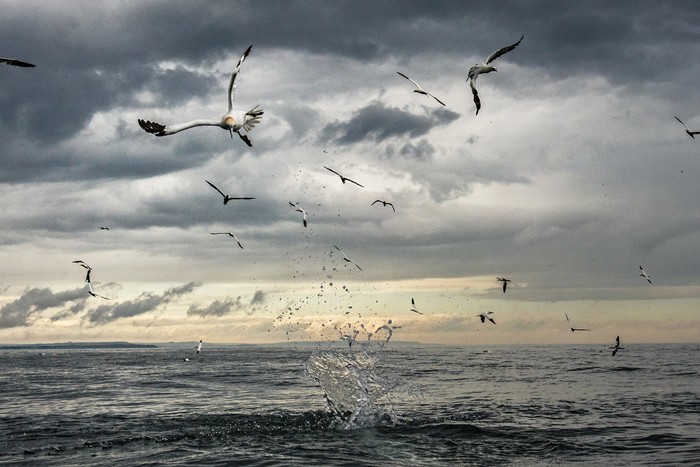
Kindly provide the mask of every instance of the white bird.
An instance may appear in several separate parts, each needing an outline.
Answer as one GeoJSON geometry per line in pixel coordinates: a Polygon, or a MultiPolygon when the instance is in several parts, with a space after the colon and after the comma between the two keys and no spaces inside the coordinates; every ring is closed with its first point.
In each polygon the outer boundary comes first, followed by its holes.
{"type": "Polygon", "coordinates": [[[570,321],[568,317],[568,314],[565,313],[566,318],[572,332],[579,331],[590,331],[590,329],[574,328],[571,325],[570,321]]]}
{"type": "Polygon", "coordinates": [[[298,212],[302,212],[303,216],[303,220],[302,220],[304,228],[305,227],[307,227],[307,214],[305,210],[303,208],[299,207],[294,211],[298,212]]]}
{"type": "Polygon", "coordinates": [[[651,284],[652,282],[650,279],[650,277],[644,270],[641,265],[639,267],[642,272],[640,275],[640,276],[645,277],[647,281],[651,284]]]}
{"type": "Polygon", "coordinates": [[[333,246],[344,256],[343,260],[350,263],[354,264],[356,267],[362,271],[362,268],[358,265],[349,259],[345,253],[339,248],[335,245],[333,246]]]}
{"type": "Polygon", "coordinates": [[[608,348],[613,349],[612,356],[615,356],[618,350],[623,349],[625,348],[620,347],[620,340],[619,336],[617,336],[615,346],[611,347],[608,348]]]}
{"type": "Polygon", "coordinates": [[[433,95],[425,91],[420,85],[410,78],[402,73],[397,71],[398,74],[408,80],[412,83],[418,88],[413,91],[416,93],[422,94],[431,97],[444,106],[445,106],[445,104],[433,95]]]}
{"type": "Polygon", "coordinates": [[[249,200],[256,199],[253,197],[232,197],[227,194],[223,193],[219,188],[212,183],[207,180],[205,180],[208,184],[223,196],[224,200],[223,199],[223,204],[226,205],[229,201],[234,200],[249,200]]]}
{"type": "Polygon", "coordinates": [[[90,282],[88,282],[89,289],[88,293],[92,296],[98,298],[109,300],[109,298],[96,294],[93,290],[90,282]]]}
{"type": "Polygon", "coordinates": [[[35,65],[33,64],[22,61],[16,59],[4,58],[0,58],[0,63],[1,63],[14,66],[25,67],[35,67],[35,65]]]}
{"type": "Polygon", "coordinates": [[[360,187],[364,188],[364,186],[346,177],[345,177],[332,169],[329,168],[325,166],[322,166],[326,169],[337,175],[341,178],[342,183],[345,184],[347,180],[348,181],[355,184],[360,187]]]}
{"type": "Polygon", "coordinates": [[[395,213],[395,208],[393,204],[390,202],[389,202],[382,200],[378,199],[371,204],[372,205],[373,205],[379,202],[380,204],[381,202],[384,206],[385,207],[388,205],[392,207],[392,208],[395,213]]]}
{"type": "Polygon", "coordinates": [[[511,281],[510,280],[505,278],[501,278],[497,277],[497,281],[499,281],[503,282],[503,293],[507,292],[506,291],[507,285],[507,283],[511,281]]]}
{"type": "Polygon", "coordinates": [[[189,362],[190,360],[188,356],[187,355],[184,359],[185,362],[189,362]]]}
{"type": "Polygon", "coordinates": [[[419,312],[416,307],[415,304],[413,297],[411,301],[412,303],[412,307],[410,311],[412,311],[419,314],[424,314],[420,312],[419,312]]]}
{"type": "Polygon", "coordinates": [[[197,351],[197,354],[199,354],[202,349],[202,340],[200,340],[198,346],[196,347],[197,351]]]}
{"type": "Polygon", "coordinates": [[[475,84],[476,80],[480,74],[493,72],[491,71],[498,71],[494,66],[488,65],[501,56],[511,51],[521,42],[524,37],[524,34],[518,42],[506,47],[501,48],[490,55],[486,59],[482,64],[477,64],[471,67],[468,73],[467,81],[469,81],[476,107],[476,114],[477,116],[481,107],[481,102],[475,84]]]}
{"type": "Polygon", "coordinates": [[[174,134],[184,130],[198,126],[217,126],[229,131],[232,139],[234,131],[250,148],[253,145],[247,136],[240,133],[241,130],[248,132],[259,122],[264,112],[257,109],[257,106],[247,112],[233,110],[233,104],[236,85],[235,81],[240,69],[241,65],[252,49],[252,44],[244,53],[241,57],[236,67],[232,73],[228,89],[228,111],[214,118],[193,120],[185,123],[168,126],[153,122],[139,119],[138,122],[142,129],[157,136],[165,136],[174,134]]]}
{"type": "Polygon", "coordinates": [[[496,324],[494,320],[492,319],[490,315],[494,313],[490,311],[487,312],[482,313],[476,317],[480,317],[482,323],[485,323],[486,318],[494,324],[496,324]]]}
{"type": "Polygon", "coordinates": [[[79,260],[73,261],[73,263],[75,263],[87,269],[87,272],[85,282],[89,283],[91,282],[90,277],[90,276],[92,269],[89,265],[83,261],[79,260]]]}
{"type": "Polygon", "coordinates": [[[211,235],[228,235],[233,238],[237,241],[238,245],[242,250],[243,248],[243,247],[237,237],[231,232],[213,232],[215,233],[211,233],[211,235]]]}
{"type": "Polygon", "coordinates": [[[700,131],[691,132],[684,122],[679,119],[679,118],[674,116],[674,118],[680,122],[685,128],[686,133],[692,138],[695,139],[695,136],[693,135],[700,134],[700,131]]]}

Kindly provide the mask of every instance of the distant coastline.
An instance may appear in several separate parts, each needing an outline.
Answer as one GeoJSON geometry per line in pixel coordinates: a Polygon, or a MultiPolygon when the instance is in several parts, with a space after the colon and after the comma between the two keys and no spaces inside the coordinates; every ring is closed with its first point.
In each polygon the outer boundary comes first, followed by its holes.
{"type": "Polygon", "coordinates": [[[59,343],[37,344],[0,344],[0,350],[42,349],[107,349],[130,348],[157,348],[157,346],[152,344],[135,344],[127,342],[120,342],[73,342],[59,343]]]}

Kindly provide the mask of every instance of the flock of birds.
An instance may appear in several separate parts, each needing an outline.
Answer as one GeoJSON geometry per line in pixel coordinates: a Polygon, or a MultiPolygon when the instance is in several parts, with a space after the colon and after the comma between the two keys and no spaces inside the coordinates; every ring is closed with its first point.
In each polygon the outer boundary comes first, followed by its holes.
{"type": "MultiPolygon", "coordinates": [[[[257,106],[245,112],[232,108],[235,97],[236,81],[242,64],[251,52],[252,44],[243,53],[231,75],[227,91],[228,111],[212,118],[197,119],[175,125],[165,125],[152,121],[138,119],[138,124],[144,131],[159,137],[172,135],[197,126],[216,126],[229,131],[231,138],[235,132],[247,146],[252,147],[252,143],[248,136],[240,131],[250,132],[259,122],[265,112],[257,106]]],[[[491,63],[503,55],[515,49],[524,38],[524,34],[517,42],[497,50],[491,54],[480,64],[476,64],[469,69],[467,78],[472,92],[477,116],[481,107],[481,100],[475,84],[479,75],[498,71],[491,63]]],[[[94,297],[109,300],[109,298],[96,294],[93,289],[91,279],[92,268],[82,260],[72,261],[87,270],[85,281],[88,285],[88,294],[94,297]]],[[[399,75],[412,83],[416,88],[413,92],[426,96],[445,106],[443,102],[406,75],[397,71],[399,75]]],[[[224,206],[234,200],[253,200],[253,197],[234,197],[225,193],[210,181],[204,180],[222,196],[224,206]]],[[[0,63],[27,68],[35,67],[34,64],[10,58],[0,58],[0,63]]],[[[326,166],[322,167],[338,176],[343,184],[349,182],[363,188],[361,184],[326,166]]],[[[307,213],[299,204],[289,201],[289,205],[302,213],[302,226],[308,227],[307,213]]],[[[492,310],[477,315],[483,324],[487,320],[496,325],[492,310]]],[[[233,232],[211,232],[211,235],[227,235],[235,240],[242,250],[243,246],[233,232]]],[[[694,139],[700,131],[691,131],[681,119],[674,116],[677,121],[682,124],[687,134],[694,139]]],[[[343,256],[342,260],[354,265],[362,272],[361,267],[350,259],[338,246],[333,245],[343,256]]],[[[377,199],[371,205],[381,203],[384,207],[389,206],[396,212],[394,204],[385,200],[377,199]]],[[[497,276],[496,281],[502,282],[503,293],[505,293],[510,279],[497,276]]],[[[617,336],[615,345],[611,348],[613,357],[621,349],[619,336],[617,336]]],[[[581,331],[590,331],[590,329],[572,327],[568,314],[564,314],[572,332],[581,331]]],[[[640,265],[641,275],[651,284],[651,278],[640,265]]],[[[412,298],[410,311],[421,314],[412,298]]],[[[202,349],[201,339],[197,348],[197,355],[202,349]]],[[[101,230],[109,230],[109,227],[100,227],[101,230]]],[[[185,361],[189,361],[189,357],[185,357],[185,361]]]]}

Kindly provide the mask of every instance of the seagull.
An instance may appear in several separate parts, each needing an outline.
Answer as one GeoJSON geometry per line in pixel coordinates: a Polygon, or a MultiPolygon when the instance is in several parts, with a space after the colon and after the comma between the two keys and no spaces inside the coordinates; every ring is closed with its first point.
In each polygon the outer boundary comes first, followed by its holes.
{"type": "Polygon", "coordinates": [[[73,263],[75,263],[87,269],[87,272],[85,282],[90,283],[90,274],[92,270],[92,268],[83,261],[79,260],[73,261],[73,263]]]}
{"type": "Polygon", "coordinates": [[[425,95],[431,97],[444,106],[445,106],[445,104],[437,98],[431,94],[427,92],[417,83],[402,73],[397,71],[398,74],[408,80],[412,83],[418,88],[414,90],[414,92],[425,95]]]}
{"type": "Polygon", "coordinates": [[[333,246],[344,256],[343,260],[350,263],[354,264],[356,267],[362,271],[362,268],[358,265],[349,259],[345,253],[339,248],[335,245],[333,246]]]}
{"type": "Polygon", "coordinates": [[[145,131],[160,136],[165,136],[174,134],[184,130],[198,126],[217,126],[229,131],[232,139],[234,131],[250,148],[253,145],[247,136],[240,133],[242,129],[248,132],[259,122],[264,112],[259,110],[257,106],[247,112],[233,110],[233,103],[236,85],[235,81],[240,69],[241,65],[252,49],[252,44],[244,53],[241,57],[236,67],[232,73],[228,89],[228,111],[214,118],[208,119],[199,119],[180,124],[169,126],[150,121],[138,120],[139,125],[145,131]]]}
{"type": "Polygon", "coordinates": [[[1,63],[14,66],[25,67],[35,67],[35,65],[33,64],[18,60],[14,59],[6,58],[0,58],[0,63],[1,63]]]}
{"type": "Polygon", "coordinates": [[[471,67],[468,73],[467,81],[469,81],[476,107],[476,114],[477,116],[481,107],[481,102],[475,84],[476,80],[481,73],[489,73],[497,70],[494,66],[488,65],[498,58],[514,49],[521,42],[524,37],[524,34],[518,42],[506,47],[501,48],[490,55],[486,59],[482,64],[477,64],[471,67]]]}
{"type": "Polygon", "coordinates": [[[211,235],[228,235],[236,240],[240,248],[243,249],[243,247],[240,242],[235,235],[231,232],[213,232],[215,233],[211,233],[211,235]]]}
{"type": "Polygon", "coordinates": [[[302,220],[304,228],[305,227],[307,227],[307,214],[305,210],[303,208],[299,207],[296,210],[296,212],[302,212],[303,216],[303,220],[302,220]]]}
{"type": "Polygon", "coordinates": [[[92,296],[98,298],[109,300],[109,298],[96,294],[93,290],[90,282],[88,282],[89,289],[88,293],[92,296]]]}
{"type": "Polygon", "coordinates": [[[251,200],[256,198],[250,197],[232,197],[224,193],[217,187],[213,184],[207,180],[205,180],[208,184],[222,195],[224,199],[223,204],[226,205],[229,201],[234,200],[251,200]]]}
{"type": "Polygon", "coordinates": [[[615,356],[618,350],[623,349],[625,348],[620,347],[620,340],[619,336],[617,336],[615,346],[611,347],[608,348],[613,349],[612,356],[615,356]]]}
{"type": "Polygon", "coordinates": [[[334,173],[340,177],[343,184],[345,184],[347,180],[348,181],[355,184],[360,187],[364,188],[364,186],[350,179],[345,177],[337,172],[325,166],[322,166],[326,169],[334,173]]]}
{"type": "Polygon", "coordinates": [[[103,230],[109,230],[109,228],[104,226],[102,226],[98,229],[103,230]]]}
{"type": "Polygon", "coordinates": [[[683,121],[682,121],[677,117],[674,116],[674,118],[680,122],[685,128],[686,133],[692,138],[695,139],[695,136],[693,135],[700,134],[700,131],[691,132],[683,121]]]}
{"type": "Polygon", "coordinates": [[[645,277],[647,281],[651,284],[652,282],[650,279],[650,277],[644,270],[641,265],[639,267],[642,272],[640,275],[640,276],[645,277]]]}
{"type": "Polygon", "coordinates": [[[497,281],[499,281],[503,282],[503,293],[507,292],[506,291],[507,285],[507,283],[511,281],[510,280],[505,278],[501,278],[497,277],[497,281]]]}
{"type": "Polygon", "coordinates": [[[414,299],[412,297],[411,303],[412,301],[412,307],[410,311],[412,311],[414,312],[422,315],[424,313],[419,312],[416,308],[414,299]]]}
{"type": "Polygon", "coordinates": [[[382,200],[377,199],[377,200],[372,203],[371,205],[373,205],[379,202],[383,204],[385,208],[388,205],[390,205],[395,213],[395,209],[393,204],[389,202],[382,200]]]}
{"type": "Polygon", "coordinates": [[[489,315],[493,314],[493,312],[489,311],[487,312],[482,313],[476,317],[480,317],[482,323],[485,323],[486,318],[494,324],[496,324],[494,320],[489,315]]]}
{"type": "Polygon", "coordinates": [[[202,340],[200,340],[198,346],[196,347],[197,351],[197,354],[199,354],[202,349],[202,340]]]}
{"type": "Polygon", "coordinates": [[[578,331],[590,331],[590,329],[574,328],[571,325],[568,316],[569,315],[565,313],[566,318],[568,323],[569,323],[571,331],[573,332],[578,331]]]}

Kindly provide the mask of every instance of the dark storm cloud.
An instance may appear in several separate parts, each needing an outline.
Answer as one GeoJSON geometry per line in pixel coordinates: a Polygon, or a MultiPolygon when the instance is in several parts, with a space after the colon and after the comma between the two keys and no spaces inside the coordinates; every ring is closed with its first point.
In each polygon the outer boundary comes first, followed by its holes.
{"type": "Polygon", "coordinates": [[[406,136],[411,137],[417,137],[427,134],[432,128],[446,125],[459,118],[459,114],[443,108],[430,110],[426,115],[417,115],[395,107],[391,107],[379,101],[375,101],[355,112],[347,122],[337,122],[327,125],[322,131],[322,138],[334,139],[338,144],[350,144],[360,142],[369,139],[380,142],[392,137],[406,136]]]}
{"type": "Polygon", "coordinates": [[[191,305],[187,313],[188,316],[198,316],[203,318],[210,317],[221,317],[242,310],[247,314],[251,315],[257,310],[258,306],[264,303],[266,296],[262,290],[257,290],[248,305],[242,301],[240,296],[234,300],[229,297],[222,301],[216,300],[204,309],[196,304],[191,305]]]}
{"type": "MultiPolygon", "coordinates": [[[[6,304],[0,308],[0,329],[4,328],[23,327],[32,325],[38,316],[45,310],[64,306],[68,303],[78,300],[84,301],[86,298],[86,292],[84,287],[71,290],[55,293],[48,288],[35,288],[25,291],[20,298],[6,304]]],[[[74,305],[78,308],[82,309],[83,304],[79,303],[74,305]]]]}
{"type": "Polygon", "coordinates": [[[120,318],[128,318],[154,311],[161,306],[177,300],[182,296],[191,292],[202,284],[191,282],[180,287],[176,287],[169,289],[160,295],[149,292],[142,293],[138,298],[115,304],[108,304],[99,306],[95,309],[90,311],[86,314],[85,319],[90,325],[102,325],[110,323],[120,318]]]}
{"type": "Polygon", "coordinates": [[[409,159],[428,161],[432,159],[437,149],[425,139],[422,139],[415,144],[410,142],[406,143],[398,148],[392,145],[388,145],[385,149],[383,157],[390,159],[397,157],[409,159]]]}

